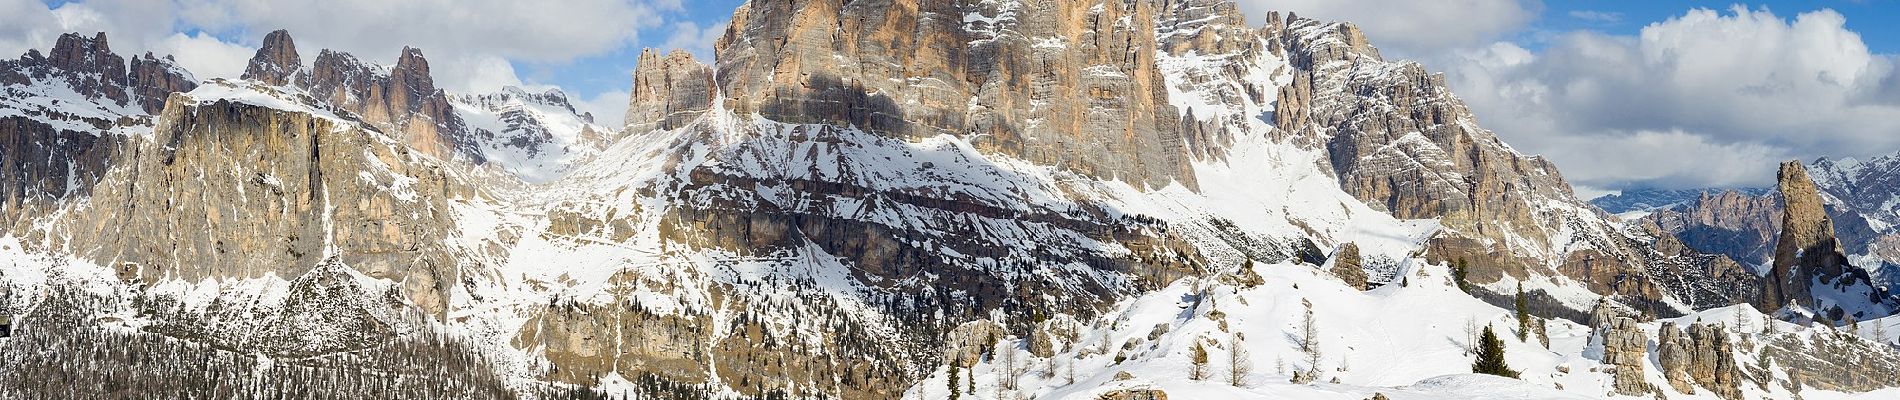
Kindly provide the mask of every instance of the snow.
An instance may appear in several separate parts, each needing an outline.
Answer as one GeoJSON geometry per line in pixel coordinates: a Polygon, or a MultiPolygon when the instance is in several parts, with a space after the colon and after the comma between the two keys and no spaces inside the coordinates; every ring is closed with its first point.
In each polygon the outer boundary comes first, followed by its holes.
{"type": "Polygon", "coordinates": [[[205,82],[197,88],[184,95],[199,106],[225,101],[293,112],[303,113],[333,121],[340,125],[355,125],[352,121],[339,116],[329,106],[319,105],[316,99],[300,90],[284,87],[271,86],[252,81],[215,78],[205,82]]]}

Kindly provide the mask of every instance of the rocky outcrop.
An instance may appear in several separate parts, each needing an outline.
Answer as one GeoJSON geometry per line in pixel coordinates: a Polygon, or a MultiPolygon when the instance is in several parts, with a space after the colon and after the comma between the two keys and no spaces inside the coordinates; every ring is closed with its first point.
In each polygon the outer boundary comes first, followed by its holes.
{"type": "Polygon", "coordinates": [[[1879,388],[1900,386],[1900,355],[1887,346],[1826,328],[1811,335],[1790,332],[1767,335],[1762,338],[1764,356],[1800,385],[1825,390],[1856,392],[1879,388]]]}
{"type": "Polygon", "coordinates": [[[1360,255],[1358,246],[1354,243],[1349,242],[1344,244],[1334,253],[1331,274],[1340,279],[1350,286],[1362,291],[1367,289],[1367,275],[1363,268],[1363,261],[1360,255]]]}
{"type": "Polygon", "coordinates": [[[297,82],[316,96],[359,116],[365,121],[401,140],[412,149],[443,159],[467,158],[478,163],[483,160],[475,140],[468,137],[468,129],[455,113],[444,92],[434,86],[429,65],[419,49],[405,47],[395,65],[385,75],[379,69],[348,54],[326,50],[320,53],[308,75],[300,75],[297,82]]]}
{"type": "MultiPolygon", "coordinates": [[[[1789,161],[1781,164],[1777,183],[1784,205],[1780,233],[1777,237],[1774,260],[1759,308],[1765,312],[1772,312],[1789,305],[1819,308],[1815,298],[1816,283],[1837,288],[1858,285],[1871,285],[1872,281],[1865,270],[1849,265],[1835,236],[1833,223],[1827,214],[1823,198],[1799,161],[1789,161]]],[[[1869,302],[1876,304],[1890,301],[1884,290],[1872,287],[1869,302]]],[[[1839,320],[1842,315],[1832,315],[1831,319],[1839,320]]]]}
{"type": "Polygon", "coordinates": [[[1811,177],[1830,203],[1829,214],[1835,225],[1837,237],[1846,253],[1861,267],[1874,272],[1875,278],[1891,290],[1900,282],[1900,153],[1863,160],[1855,159],[1820,159],[1810,164],[1811,177]]]}
{"type": "MultiPolygon", "coordinates": [[[[1585,283],[1590,290],[1660,315],[1676,315],[1696,308],[1734,304],[1738,286],[1751,286],[1755,283],[1717,279],[1700,293],[1682,292],[1699,287],[1671,283],[1709,280],[1709,276],[1739,276],[1745,274],[1700,254],[1658,252],[1643,238],[1627,234],[1574,195],[1554,164],[1542,157],[1519,153],[1480,126],[1469,108],[1449,90],[1442,74],[1431,73],[1415,62],[1386,62],[1355,25],[1319,21],[1288,14],[1284,21],[1272,18],[1261,33],[1291,66],[1289,81],[1279,88],[1271,115],[1276,139],[1322,152],[1343,190],[1370,205],[1400,218],[1436,218],[1447,228],[1427,240],[1425,257],[1436,262],[1468,261],[1469,279],[1487,292],[1486,284],[1510,277],[1566,276],[1585,283]]],[[[1508,295],[1493,294],[1482,298],[1509,299],[1508,295]]],[[[1570,304],[1563,307],[1580,310],[1584,305],[1570,304]]]]}
{"type": "Polygon", "coordinates": [[[163,110],[166,100],[171,93],[188,92],[196,88],[198,84],[192,76],[176,63],[175,59],[169,55],[158,59],[148,51],[143,56],[132,59],[129,68],[127,84],[132,92],[131,96],[142,110],[149,114],[156,114],[163,110]]]}
{"type": "Polygon", "coordinates": [[[282,29],[267,33],[260,48],[249,62],[241,78],[248,80],[255,80],[276,86],[283,86],[291,84],[293,76],[302,69],[302,60],[288,31],[282,29]]]}
{"type": "Polygon", "coordinates": [[[653,49],[643,49],[639,57],[634,76],[634,84],[625,121],[625,132],[631,134],[657,129],[677,129],[708,111],[715,96],[712,69],[693,58],[690,53],[678,49],[663,56],[653,49]]]}
{"type": "Polygon", "coordinates": [[[741,115],[756,113],[782,122],[847,124],[897,138],[919,138],[945,134],[967,136],[980,148],[1097,177],[1113,178],[1158,189],[1172,182],[1195,186],[1181,138],[1178,112],[1170,105],[1156,61],[1155,3],[1082,0],[1007,2],[890,0],[866,2],[825,0],[809,2],[752,2],[738,8],[725,35],[716,42],[717,84],[729,107],[741,115]]]}
{"type": "Polygon", "coordinates": [[[1657,345],[1659,367],[1672,388],[1683,394],[1695,394],[1694,386],[1702,386],[1723,399],[1741,399],[1740,383],[1741,376],[1734,357],[1734,350],[1729,337],[1719,326],[1696,323],[1688,327],[1686,334],[1672,322],[1666,322],[1660,327],[1657,345]]]}
{"type": "Polygon", "coordinates": [[[1652,389],[1644,380],[1644,366],[1647,362],[1647,336],[1634,319],[1626,317],[1612,317],[1601,327],[1595,328],[1596,340],[1600,340],[1603,350],[1602,362],[1613,380],[1612,386],[1615,393],[1623,395],[1638,396],[1646,394],[1652,389]]]}
{"type": "Polygon", "coordinates": [[[440,159],[470,161],[478,164],[485,161],[478,138],[454,110],[445,92],[435,87],[429,64],[419,49],[405,46],[395,65],[386,69],[364,62],[349,54],[325,49],[320,52],[310,69],[304,70],[293,40],[287,31],[280,30],[269,33],[247,67],[243,77],[276,86],[292,85],[307,91],[322,101],[347,111],[377,129],[403,142],[413,149],[440,159]]]}

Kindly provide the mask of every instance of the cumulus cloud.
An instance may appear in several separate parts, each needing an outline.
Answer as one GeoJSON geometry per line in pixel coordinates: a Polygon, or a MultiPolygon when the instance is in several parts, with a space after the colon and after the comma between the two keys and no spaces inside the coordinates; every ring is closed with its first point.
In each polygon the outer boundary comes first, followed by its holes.
{"type": "Polygon", "coordinates": [[[698,61],[710,63],[713,59],[713,45],[726,29],[728,23],[722,22],[701,28],[699,24],[691,21],[681,21],[673,24],[673,31],[660,48],[665,49],[683,49],[691,53],[698,61]]]}
{"type": "Polygon", "coordinates": [[[1507,34],[1517,32],[1541,12],[1542,4],[1534,0],[1457,0],[1435,1],[1397,0],[1236,0],[1246,15],[1257,16],[1269,11],[1294,12],[1302,17],[1353,22],[1365,31],[1370,40],[1391,54],[1409,57],[1421,57],[1453,49],[1480,46],[1507,34]]]}
{"type": "Polygon", "coordinates": [[[1583,31],[1563,35],[1538,54],[1505,42],[1462,53],[1448,74],[1455,90],[1468,100],[1481,122],[1521,149],[1552,156],[1575,183],[1604,188],[1652,187],[1679,188],[1765,184],[1772,181],[1775,160],[1827,156],[1864,156],[1900,150],[1900,102],[1881,101],[1895,78],[1890,57],[1872,54],[1839,13],[1822,9],[1785,19],[1768,10],[1737,7],[1721,12],[1701,8],[1645,27],[1636,36],[1613,36],[1583,31]]]}
{"type": "Polygon", "coordinates": [[[227,77],[234,78],[241,75],[249,60],[255,54],[256,48],[227,42],[201,32],[193,35],[176,33],[163,39],[151,48],[152,53],[174,56],[178,64],[199,79],[207,79],[215,77],[227,77]]]}
{"type": "Polygon", "coordinates": [[[575,107],[584,112],[590,112],[594,114],[596,123],[603,126],[618,129],[622,127],[630,99],[630,93],[625,90],[603,92],[589,99],[573,99],[575,107]]]}

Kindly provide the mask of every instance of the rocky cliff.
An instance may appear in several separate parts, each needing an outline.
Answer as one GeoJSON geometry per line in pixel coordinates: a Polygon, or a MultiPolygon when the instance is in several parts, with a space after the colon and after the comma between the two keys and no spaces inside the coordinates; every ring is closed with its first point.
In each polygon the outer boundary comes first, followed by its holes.
{"type": "Polygon", "coordinates": [[[1840,321],[1844,315],[1856,318],[1888,316],[1894,302],[1885,289],[1877,287],[1864,269],[1850,265],[1836,237],[1832,220],[1827,214],[1821,195],[1799,160],[1782,163],[1778,176],[1778,187],[1784,205],[1781,220],[1781,231],[1777,237],[1773,264],[1758,307],[1766,312],[1789,306],[1805,307],[1818,313],[1825,313],[1830,320],[1840,321]]]}
{"type": "Polygon", "coordinates": [[[214,81],[190,94],[175,95],[161,115],[153,139],[130,147],[92,190],[90,201],[76,205],[71,215],[59,220],[57,232],[77,254],[121,270],[143,282],[300,275],[332,255],[372,277],[404,282],[408,298],[431,314],[445,311],[448,285],[455,281],[459,261],[441,243],[453,224],[445,200],[470,193],[436,163],[414,155],[393,140],[329,110],[309,96],[245,82],[214,81]]]}
{"type": "Polygon", "coordinates": [[[962,1],[939,2],[826,0],[813,2],[754,2],[737,9],[726,34],[716,43],[717,84],[729,107],[741,115],[757,113],[774,120],[796,123],[821,122],[846,123],[896,138],[919,138],[945,134],[967,135],[981,150],[999,152],[1041,164],[1055,165],[1102,178],[1115,178],[1158,189],[1175,181],[1193,187],[1176,111],[1169,102],[1156,59],[1157,2],[1073,0],[1022,2],[962,1]]]}
{"type": "Polygon", "coordinates": [[[308,69],[303,68],[293,40],[286,31],[279,30],[269,33],[247,67],[244,77],[275,85],[292,84],[329,104],[334,105],[403,142],[411,148],[440,159],[469,161],[478,164],[486,161],[480,148],[481,141],[455,112],[445,92],[435,87],[429,64],[419,49],[405,47],[394,65],[387,69],[358,59],[353,55],[326,49],[320,52],[308,69]]]}

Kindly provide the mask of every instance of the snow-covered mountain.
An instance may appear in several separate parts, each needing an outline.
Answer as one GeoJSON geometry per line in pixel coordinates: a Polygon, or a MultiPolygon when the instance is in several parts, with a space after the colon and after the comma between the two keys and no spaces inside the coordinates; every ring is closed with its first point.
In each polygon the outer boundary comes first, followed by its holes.
{"type": "MultiPolygon", "coordinates": [[[[0,344],[0,370],[44,372],[0,379],[0,393],[15,397],[184,397],[216,390],[235,398],[283,397],[303,388],[343,397],[466,398],[1158,398],[1400,398],[1668,396],[1766,398],[1890,397],[1898,364],[1880,299],[1849,304],[1853,286],[1822,257],[1773,264],[1767,280],[1724,256],[1695,251],[1673,236],[1610,218],[1574,195],[1552,163],[1506,146],[1434,75],[1417,63],[1385,60],[1354,25],[1272,13],[1256,27],[1230,1],[954,1],[904,5],[825,1],[741,5],[709,65],[683,52],[641,52],[624,128],[601,128],[557,91],[453,95],[436,88],[420,49],[406,48],[391,67],[325,49],[307,66],[287,31],[269,33],[241,79],[168,86],[162,108],[120,99],[5,103],[9,110],[39,105],[77,116],[103,109],[130,117],[46,134],[0,131],[7,192],[8,227],[0,237],[0,311],[18,316],[17,336],[0,344]],[[1528,335],[1502,346],[1520,380],[1471,376],[1472,333],[1482,324],[1528,335]],[[1195,347],[1231,360],[1237,345],[1248,349],[1237,385],[1185,379],[1195,347]],[[1804,276],[1847,289],[1788,292],[1804,276]],[[1761,304],[1768,293],[1777,322],[1739,303],[1761,304]],[[102,376],[119,382],[81,385],[67,376],[102,376]],[[85,343],[123,343],[137,358],[85,343]],[[100,145],[74,145],[76,138],[113,138],[100,145]]],[[[88,93],[92,80],[39,80],[34,93],[88,93]]],[[[1810,229],[1792,237],[1817,250],[1833,237],[1810,229]]],[[[66,119],[11,110],[13,124],[66,119]]],[[[1827,225],[1807,214],[1789,226],[1827,225]]]]}
{"type": "Polygon", "coordinates": [[[494,93],[456,96],[451,99],[456,111],[480,139],[483,159],[532,183],[544,183],[564,175],[568,170],[600,152],[614,134],[613,130],[595,124],[591,114],[578,112],[559,89],[550,89],[540,93],[532,93],[512,85],[494,93]]]}

